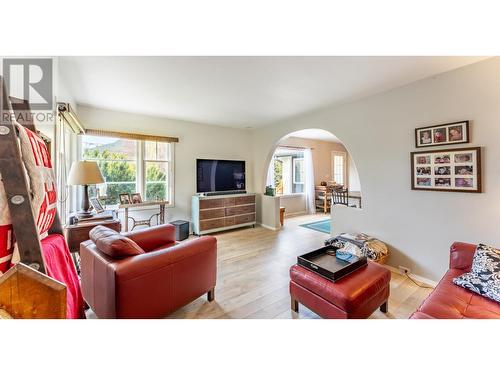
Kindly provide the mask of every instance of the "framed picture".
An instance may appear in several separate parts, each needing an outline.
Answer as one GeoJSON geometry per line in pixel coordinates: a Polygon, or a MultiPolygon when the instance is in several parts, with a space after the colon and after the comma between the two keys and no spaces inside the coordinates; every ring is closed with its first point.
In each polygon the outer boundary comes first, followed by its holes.
{"type": "Polygon", "coordinates": [[[131,194],[131,203],[134,204],[142,203],[142,201],[141,194],[139,193],[133,193],[135,194],[131,194]]]}
{"type": "Polygon", "coordinates": [[[131,199],[130,194],[126,193],[121,193],[123,194],[119,194],[120,204],[124,205],[127,204],[131,204],[131,199]]]}
{"type": "Polygon", "coordinates": [[[481,147],[472,147],[470,148],[460,148],[425,152],[423,151],[410,153],[411,159],[411,178],[412,190],[426,190],[439,191],[480,193],[482,188],[481,181],[481,147]]]}
{"type": "Polygon", "coordinates": [[[89,199],[91,204],[98,214],[104,212],[104,208],[101,203],[97,197],[94,197],[89,199]]]}
{"type": "Polygon", "coordinates": [[[419,128],[415,129],[415,144],[417,148],[424,147],[457,144],[469,143],[469,121],[458,122],[419,128]]]}

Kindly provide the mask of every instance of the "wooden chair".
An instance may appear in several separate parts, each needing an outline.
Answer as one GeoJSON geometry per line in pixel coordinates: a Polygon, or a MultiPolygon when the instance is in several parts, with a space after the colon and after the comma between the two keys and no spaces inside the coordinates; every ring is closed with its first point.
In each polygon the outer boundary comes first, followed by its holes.
{"type": "Polygon", "coordinates": [[[322,209],[321,210],[325,213],[326,213],[330,210],[331,204],[332,192],[332,188],[327,186],[317,186],[315,190],[315,202],[316,208],[322,209]]]}
{"type": "Polygon", "coordinates": [[[349,206],[349,201],[348,203],[349,198],[348,189],[343,187],[339,188],[337,188],[333,189],[332,194],[333,204],[336,205],[342,205],[349,206]]]}

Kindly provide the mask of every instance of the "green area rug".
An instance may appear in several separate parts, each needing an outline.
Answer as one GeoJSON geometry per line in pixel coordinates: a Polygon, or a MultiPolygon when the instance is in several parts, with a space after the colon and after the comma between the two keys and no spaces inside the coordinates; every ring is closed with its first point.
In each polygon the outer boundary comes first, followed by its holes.
{"type": "Polygon", "coordinates": [[[319,221],[305,224],[301,224],[300,226],[306,228],[325,233],[330,234],[331,232],[331,222],[330,218],[325,220],[319,221]]]}

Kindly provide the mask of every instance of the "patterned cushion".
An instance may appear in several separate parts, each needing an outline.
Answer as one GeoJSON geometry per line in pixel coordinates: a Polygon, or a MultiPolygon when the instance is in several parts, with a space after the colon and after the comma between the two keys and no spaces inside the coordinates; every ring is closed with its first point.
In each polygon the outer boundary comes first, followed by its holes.
{"type": "Polygon", "coordinates": [[[474,255],[471,272],[464,274],[452,280],[457,285],[465,288],[495,301],[500,302],[500,250],[483,244],[479,244],[474,255]]]}

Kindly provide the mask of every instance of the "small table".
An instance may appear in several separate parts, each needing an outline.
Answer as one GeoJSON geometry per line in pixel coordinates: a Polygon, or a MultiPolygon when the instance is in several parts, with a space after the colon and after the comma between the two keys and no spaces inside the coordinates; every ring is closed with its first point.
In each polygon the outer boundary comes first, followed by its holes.
{"type": "Polygon", "coordinates": [[[64,226],[64,231],[68,246],[73,258],[78,272],[79,268],[79,259],[80,243],[89,240],[89,232],[98,225],[104,226],[119,232],[121,231],[121,223],[117,216],[115,211],[112,211],[112,218],[108,219],[79,221],[78,223],[71,225],[68,224],[64,226]]]}
{"type": "Polygon", "coordinates": [[[131,229],[132,230],[139,225],[144,225],[151,226],[151,221],[155,216],[159,216],[159,223],[160,225],[165,223],[166,210],[165,207],[170,201],[147,201],[145,202],[132,204],[120,204],[118,209],[124,209],[125,218],[124,221],[124,228],[126,233],[129,229],[128,222],[129,218],[133,220],[134,224],[131,229]],[[137,220],[132,217],[129,217],[129,208],[135,208],[153,206],[159,205],[160,212],[152,215],[149,219],[145,220],[137,220]]]}

